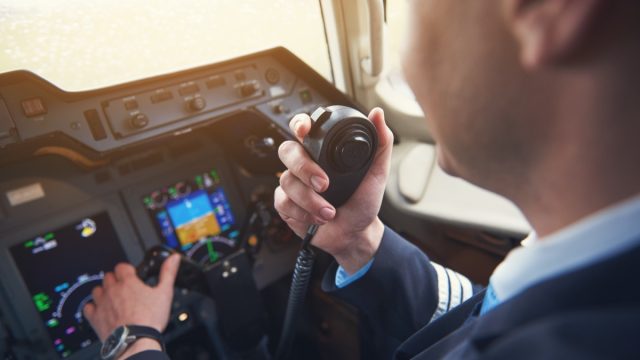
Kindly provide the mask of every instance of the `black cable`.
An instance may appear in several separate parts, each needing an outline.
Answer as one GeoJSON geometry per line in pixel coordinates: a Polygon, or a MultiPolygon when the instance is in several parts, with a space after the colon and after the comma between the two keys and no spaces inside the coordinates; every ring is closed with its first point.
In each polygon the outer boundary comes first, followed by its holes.
{"type": "Polygon", "coordinates": [[[283,328],[275,358],[275,360],[287,360],[290,355],[292,344],[294,339],[295,323],[303,306],[312,272],[315,256],[315,252],[310,248],[310,243],[318,228],[318,225],[310,225],[303,240],[301,248],[296,261],[290,290],[283,328]]]}

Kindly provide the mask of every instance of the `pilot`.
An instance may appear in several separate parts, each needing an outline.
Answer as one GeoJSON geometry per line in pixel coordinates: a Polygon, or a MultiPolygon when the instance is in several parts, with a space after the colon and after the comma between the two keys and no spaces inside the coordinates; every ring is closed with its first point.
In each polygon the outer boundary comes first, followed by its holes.
{"type": "MultiPolygon", "coordinates": [[[[287,168],[275,193],[275,208],[294,231],[301,236],[310,223],[321,224],[313,243],[335,257],[336,263],[324,277],[323,289],[356,306],[363,316],[368,343],[375,347],[370,357],[406,359],[543,359],[640,358],[640,287],[637,282],[640,260],[640,90],[640,2],[625,0],[499,0],[491,1],[413,0],[410,37],[403,63],[406,78],[426,114],[427,122],[437,143],[439,165],[447,172],[513,200],[534,228],[527,245],[513,250],[495,270],[486,289],[481,291],[450,281],[458,275],[430,262],[427,256],[383,224],[377,216],[389,172],[393,138],[380,109],[374,109],[369,116],[379,132],[380,146],[368,175],[347,204],[336,210],[319,195],[331,181],[296,142],[284,142],[278,152],[287,168]],[[456,307],[449,306],[452,298],[470,298],[456,307]]],[[[95,303],[84,308],[87,317],[102,340],[118,325],[127,323],[165,328],[177,264],[174,257],[165,263],[159,287],[149,288],[140,283],[130,266],[120,265],[94,293],[95,303]]],[[[135,359],[165,359],[158,343],[146,338],[131,345],[126,354],[135,359]]],[[[301,114],[292,120],[292,128],[300,139],[310,130],[310,118],[301,114]]]]}

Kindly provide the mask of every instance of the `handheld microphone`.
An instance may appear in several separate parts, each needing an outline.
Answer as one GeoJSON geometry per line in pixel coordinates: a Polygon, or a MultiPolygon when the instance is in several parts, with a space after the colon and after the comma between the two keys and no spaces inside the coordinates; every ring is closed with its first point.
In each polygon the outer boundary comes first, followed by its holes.
{"type": "Polygon", "coordinates": [[[324,108],[320,107],[312,113],[311,118],[313,123],[309,133],[304,139],[303,145],[311,157],[326,173],[330,180],[329,188],[321,194],[327,201],[337,208],[343,205],[350,197],[357,188],[364,177],[373,161],[378,145],[378,139],[375,127],[364,114],[352,108],[339,105],[335,105],[324,108]]]}
{"type": "MultiPolygon", "coordinates": [[[[325,108],[320,107],[312,113],[311,118],[313,122],[310,131],[303,141],[303,146],[312,158],[325,171],[329,178],[329,186],[326,191],[320,194],[337,209],[347,202],[366,174],[374,159],[378,144],[378,139],[375,127],[364,114],[354,109],[345,106],[336,105],[325,108]]],[[[275,358],[277,360],[285,360],[289,358],[294,336],[295,324],[303,304],[312,272],[315,254],[309,245],[319,226],[312,223],[308,229],[297,258],[294,270],[282,332],[275,358]]]]}

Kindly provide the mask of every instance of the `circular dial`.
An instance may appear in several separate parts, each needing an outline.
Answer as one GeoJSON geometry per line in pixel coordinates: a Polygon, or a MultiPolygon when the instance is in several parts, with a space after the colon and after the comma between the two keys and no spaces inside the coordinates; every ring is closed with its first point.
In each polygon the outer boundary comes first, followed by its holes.
{"type": "Polygon", "coordinates": [[[185,252],[186,256],[201,265],[210,264],[214,263],[220,259],[232,253],[236,245],[234,241],[222,236],[215,236],[215,237],[203,239],[197,242],[185,252]]]}
{"type": "Polygon", "coordinates": [[[87,274],[78,277],[77,281],[61,294],[61,298],[56,307],[55,311],[52,315],[56,318],[61,319],[66,315],[64,314],[72,313],[78,324],[82,324],[84,320],[82,311],[85,305],[93,299],[91,293],[94,287],[101,284],[104,277],[104,273],[100,273],[91,275],[87,274]]]}
{"type": "Polygon", "coordinates": [[[149,120],[147,116],[142,113],[138,113],[129,118],[129,124],[132,129],[141,129],[145,127],[149,124],[149,120]]]}
{"type": "Polygon", "coordinates": [[[203,110],[206,106],[206,100],[200,96],[196,96],[191,99],[187,101],[187,110],[195,112],[203,110]]]}
{"type": "Polygon", "coordinates": [[[190,193],[192,189],[190,185],[185,182],[179,182],[175,184],[176,198],[179,198],[184,196],[190,193]]]}
{"type": "Polygon", "coordinates": [[[152,202],[153,206],[156,208],[162,208],[166,203],[168,199],[168,197],[166,193],[162,191],[155,191],[150,195],[152,202]]]}

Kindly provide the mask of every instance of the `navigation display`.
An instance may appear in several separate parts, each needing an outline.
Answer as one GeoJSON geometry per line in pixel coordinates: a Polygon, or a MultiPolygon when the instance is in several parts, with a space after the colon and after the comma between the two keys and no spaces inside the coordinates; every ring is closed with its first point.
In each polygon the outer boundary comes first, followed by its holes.
{"type": "Polygon", "coordinates": [[[82,307],[92,299],[91,292],[94,287],[101,284],[105,271],[111,271],[118,262],[127,261],[108,214],[104,212],[92,216],[86,217],[67,225],[39,235],[11,247],[10,252],[31,295],[35,307],[39,313],[51,338],[54,348],[63,359],[79,350],[99,340],[82,314],[82,307]]]}
{"type": "Polygon", "coordinates": [[[216,169],[197,174],[188,179],[167,186],[143,197],[143,202],[151,217],[155,227],[167,245],[184,253],[193,260],[202,264],[214,263],[237,249],[239,233],[231,207],[224,190],[221,185],[220,178],[216,169]]]}

